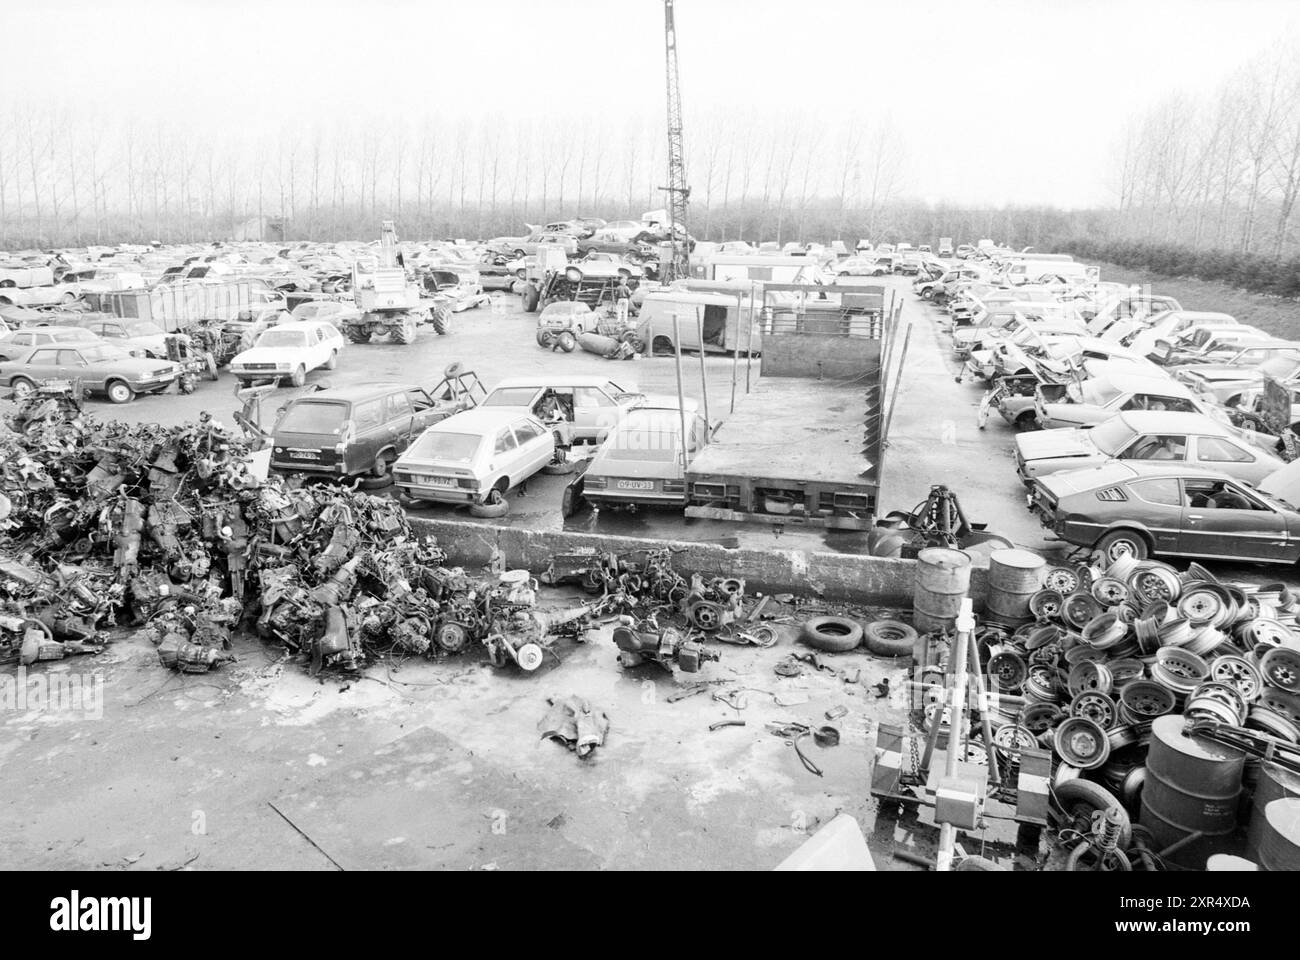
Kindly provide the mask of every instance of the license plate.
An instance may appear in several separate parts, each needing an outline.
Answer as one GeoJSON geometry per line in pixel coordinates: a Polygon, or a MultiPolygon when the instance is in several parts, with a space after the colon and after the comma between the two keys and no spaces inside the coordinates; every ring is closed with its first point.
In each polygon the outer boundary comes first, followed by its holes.
{"type": "Polygon", "coordinates": [[[639,490],[641,491],[654,489],[654,482],[647,480],[618,480],[617,485],[618,489],[631,490],[639,490]]]}
{"type": "Polygon", "coordinates": [[[422,485],[428,486],[453,487],[457,485],[457,481],[452,478],[429,475],[419,475],[418,482],[422,485]]]}
{"type": "Polygon", "coordinates": [[[291,459],[308,460],[314,460],[319,459],[319,454],[312,451],[302,451],[292,450],[288,452],[291,459]]]}

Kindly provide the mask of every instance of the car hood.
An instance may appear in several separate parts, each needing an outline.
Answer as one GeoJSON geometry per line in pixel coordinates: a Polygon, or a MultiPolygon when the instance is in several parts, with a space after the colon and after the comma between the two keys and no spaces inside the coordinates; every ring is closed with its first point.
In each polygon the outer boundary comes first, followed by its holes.
{"type": "Polygon", "coordinates": [[[159,335],[149,335],[127,338],[128,349],[146,349],[161,357],[165,357],[167,352],[165,334],[159,335]]]}
{"type": "Polygon", "coordinates": [[[166,360],[128,357],[130,358],[101,361],[93,365],[100,367],[109,367],[115,372],[128,375],[145,375],[164,369],[173,372],[177,369],[176,365],[166,360]]]}
{"type": "Polygon", "coordinates": [[[1300,459],[1287,464],[1262,479],[1257,485],[1259,489],[1268,494],[1283,500],[1292,505],[1300,505],[1300,459]]]}
{"type": "Polygon", "coordinates": [[[230,363],[234,364],[257,363],[289,362],[292,358],[295,348],[264,347],[259,349],[255,347],[237,354],[230,363]]]}
{"type": "Polygon", "coordinates": [[[1069,470],[1050,474],[1046,476],[1036,478],[1035,482],[1041,485],[1059,499],[1096,489],[1099,484],[1096,470],[1091,468],[1086,468],[1078,470],[1069,470]]]}
{"type": "Polygon", "coordinates": [[[1016,435],[1015,440],[1019,452],[1023,460],[1028,461],[1069,457],[1091,456],[1098,452],[1088,435],[1090,431],[1065,428],[1067,429],[1052,429],[1016,435]]]}
{"type": "Polygon", "coordinates": [[[586,477],[604,477],[610,479],[630,479],[639,480],[662,479],[683,479],[684,472],[675,458],[667,462],[642,460],[616,460],[596,454],[585,474],[586,477]]]}
{"type": "Polygon", "coordinates": [[[1201,363],[1183,365],[1178,369],[1179,374],[1195,375],[1202,379],[1210,381],[1248,381],[1263,378],[1259,372],[1248,368],[1237,366],[1201,363]]]}

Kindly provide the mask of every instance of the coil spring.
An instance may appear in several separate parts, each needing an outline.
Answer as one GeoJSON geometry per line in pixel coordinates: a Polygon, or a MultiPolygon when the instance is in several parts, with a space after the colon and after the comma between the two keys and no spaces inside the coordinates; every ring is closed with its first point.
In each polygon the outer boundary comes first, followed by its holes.
{"type": "Polygon", "coordinates": [[[1115,851],[1118,847],[1121,825],[1120,814],[1112,808],[1105,811],[1098,811],[1094,814],[1093,825],[1094,844],[1103,857],[1107,854],[1115,851]]]}

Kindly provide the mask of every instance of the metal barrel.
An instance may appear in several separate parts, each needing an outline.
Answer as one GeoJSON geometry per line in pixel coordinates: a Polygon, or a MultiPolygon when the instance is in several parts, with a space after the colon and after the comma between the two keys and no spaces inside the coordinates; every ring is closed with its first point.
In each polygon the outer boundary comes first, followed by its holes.
{"type": "Polygon", "coordinates": [[[1214,854],[1208,858],[1206,868],[1207,872],[1252,872],[1260,870],[1258,864],[1248,859],[1230,854],[1214,854]]]}
{"type": "Polygon", "coordinates": [[[920,634],[944,630],[953,630],[961,602],[969,592],[971,568],[971,558],[962,551],[939,547],[929,547],[919,551],[915,569],[913,607],[913,625],[920,634]]]}
{"type": "Polygon", "coordinates": [[[989,557],[988,583],[984,614],[986,620],[1013,626],[1025,623],[1033,619],[1029,606],[1029,598],[1040,589],[1046,560],[1037,554],[1021,549],[1005,549],[992,552],[989,557]]]}
{"type": "Polygon", "coordinates": [[[1257,863],[1259,862],[1259,851],[1265,832],[1265,809],[1273,801],[1284,798],[1300,798],[1300,776],[1274,763],[1259,763],[1258,775],[1251,804],[1251,811],[1247,829],[1246,856],[1257,863]]]}
{"type": "Polygon", "coordinates": [[[1228,836],[1235,831],[1245,754],[1232,748],[1185,734],[1183,715],[1164,715],[1153,721],[1138,821],[1152,832],[1158,851],[1179,846],[1163,856],[1175,864],[1193,869],[1203,869],[1209,856],[1224,850],[1228,836]]]}
{"type": "Polygon", "coordinates": [[[1264,810],[1264,827],[1258,859],[1261,869],[1268,871],[1300,871],[1300,798],[1282,798],[1270,802],[1264,810]]]}

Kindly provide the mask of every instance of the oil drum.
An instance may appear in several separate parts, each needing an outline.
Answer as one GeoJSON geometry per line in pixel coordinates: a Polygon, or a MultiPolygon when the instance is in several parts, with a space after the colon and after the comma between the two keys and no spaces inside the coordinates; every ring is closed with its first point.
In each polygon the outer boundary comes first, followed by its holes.
{"type": "Polygon", "coordinates": [[[1246,856],[1257,863],[1259,862],[1259,849],[1264,835],[1265,819],[1264,810],[1272,801],[1286,797],[1300,797],[1300,775],[1272,763],[1259,763],[1247,833],[1246,856]]]}
{"type": "Polygon", "coordinates": [[[1258,855],[1258,863],[1264,871],[1300,871],[1300,798],[1289,797],[1271,801],[1264,809],[1264,822],[1258,855]]]}
{"type": "Polygon", "coordinates": [[[985,620],[1012,626],[1018,626],[1033,619],[1028,600],[1042,587],[1042,577],[1046,567],[1046,560],[1037,554],[1021,549],[1004,549],[991,552],[989,559],[987,596],[985,602],[985,620]]]}
{"type": "Polygon", "coordinates": [[[920,634],[954,629],[961,602],[968,595],[971,570],[971,558],[962,551],[939,547],[929,547],[919,551],[915,571],[913,607],[913,625],[920,634]]]}
{"type": "Polygon", "coordinates": [[[1176,864],[1193,869],[1203,869],[1209,855],[1223,851],[1227,837],[1235,830],[1245,755],[1235,749],[1184,733],[1184,716],[1176,714],[1157,717],[1153,723],[1141,798],[1139,822],[1153,833],[1157,850],[1168,848],[1198,832],[1201,837],[1186,842],[1166,857],[1176,864]]]}

